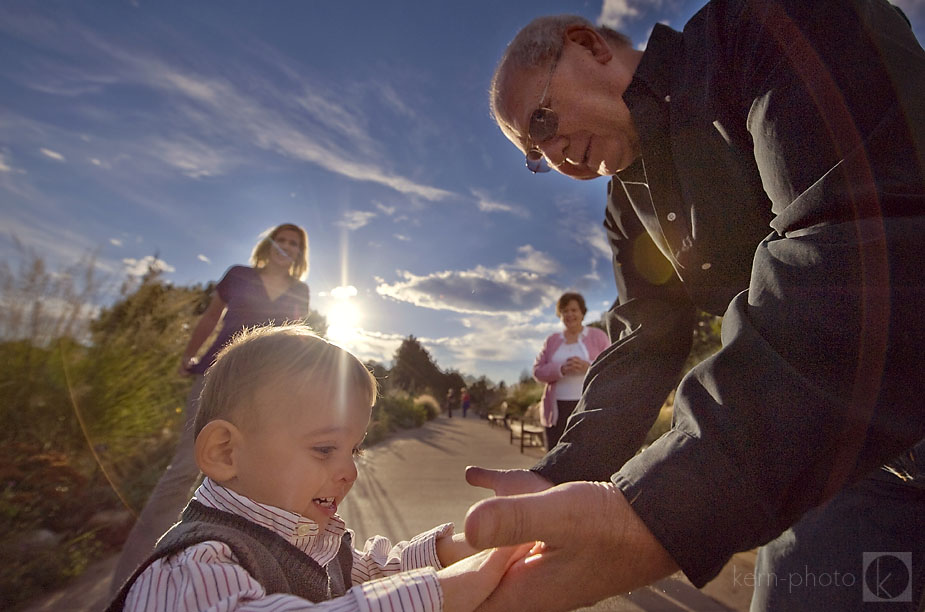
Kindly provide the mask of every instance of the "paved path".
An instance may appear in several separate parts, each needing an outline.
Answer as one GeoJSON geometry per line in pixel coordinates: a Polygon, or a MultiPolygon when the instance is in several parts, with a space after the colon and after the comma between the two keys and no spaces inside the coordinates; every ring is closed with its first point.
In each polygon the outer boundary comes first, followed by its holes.
{"type": "MultiPolygon", "coordinates": [[[[509,432],[475,418],[462,419],[458,415],[451,419],[442,416],[418,429],[402,431],[365,452],[359,463],[359,479],[339,511],[360,542],[373,535],[381,534],[395,541],[409,538],[443,521],[453,521],[461,530],[468,507],[492,493],[469,486],[464,481],[464,467],[475,464],[495,468],[528,468],[543,454],[540,448],[528,448],[522,455],[517,444],[509,444],[509,432]]],[[[754,553],[743,553],[736,556],[717,578],[701,590],[697,590],[679,574],[624,596],[610,599],[583,610],[599,612],[747,611],[751,592],[734,576],[754,571],[754,553]]],[[[108,580],[115,563],[115,557],[97,563],[65,590],[49,595],[27,608],[27,612],[64,611],[89,612],[101,609],[100,601],[108,588],[108,580]]]]}

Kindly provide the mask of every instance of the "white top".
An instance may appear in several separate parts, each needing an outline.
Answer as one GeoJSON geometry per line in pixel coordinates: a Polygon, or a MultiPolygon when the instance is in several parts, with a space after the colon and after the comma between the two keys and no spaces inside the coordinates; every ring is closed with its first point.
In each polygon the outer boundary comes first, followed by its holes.
{"type": "MultiPolygon", "coordinates": [[[[575,343],[566,343],[563,332],[563,343],[556,350],[550,361],[559,368],[571,357],[578,357],[585,361],[590,362],[590,356],[585,345],[581,340],[584,336],[584,329],[575,343]]],[[[555,399],[565,401],[576,401],[580,399],[584,374],[564,376],[555,383],[555,399]]]]}

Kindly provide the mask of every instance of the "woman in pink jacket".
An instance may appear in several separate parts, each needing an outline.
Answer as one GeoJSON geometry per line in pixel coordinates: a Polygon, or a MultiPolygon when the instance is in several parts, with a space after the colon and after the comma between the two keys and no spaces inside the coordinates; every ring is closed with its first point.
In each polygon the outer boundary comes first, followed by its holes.
{"type": "Polygon", "coordinates": [[[534,364],[533,375],[535,379],[546,384],[541,415],[541,423],[546,429],[546,446],[549,451],[556,445],[564,430],[568,418],[574,410],[581,395],[583,378],[591,363],[610,343],[606,333],[596,328],[583,326],[582,322],[587,310],[584,298],[578,293],[566,292],[557,301],[556,312],[565,326],[564,331],[555,333],[548,337],[534,364]]]}

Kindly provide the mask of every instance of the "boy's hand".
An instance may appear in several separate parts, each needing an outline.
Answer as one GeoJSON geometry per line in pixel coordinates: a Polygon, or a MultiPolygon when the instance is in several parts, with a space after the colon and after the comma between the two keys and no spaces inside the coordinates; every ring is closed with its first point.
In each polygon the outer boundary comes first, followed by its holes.
{"type": "Polygon", "coordinates": [[[469,612],[476,609],[496,588],[507,569],[515,562],[525,557],[533,544],[485,550],[451,565],[437,572],[444,597],[444,612],[469,612]]]}
{"type": "Polygon", "coordinates": [[[467,543],[464,532],[447,537],[441,537],[436,540],[436,552],[441,565],[447,567],[457,562],[478,552],[479,549],[475,549],[467,543]]]}

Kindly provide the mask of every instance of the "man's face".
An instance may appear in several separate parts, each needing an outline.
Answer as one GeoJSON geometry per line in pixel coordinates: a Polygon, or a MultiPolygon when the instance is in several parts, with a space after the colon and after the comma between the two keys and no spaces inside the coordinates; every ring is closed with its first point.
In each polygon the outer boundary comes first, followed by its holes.
{"type": "Polygon", "coordinates": [[[499,126],[511,142],[524,152],[533,144],[543,153],[553,167],[561,173],[577,179],[587,179],[614,174],[628,166],[638,156],[638,137],[622,96],[632,77],[632,71],[620,65],[615,56],[606,62],[582,45],[566,40],[562,55],[550,78],[550,65],[522,71],[509,70],[502,84],[498,108],[499,126]],[[555,136],[543,142],[533,142],[528,135],[531,114],[540,106],[552,109],[558,115],[558,129],[555,136]],[[541,100],[547,79],[550,83],[546,96],[541,100]]]}
{"type": "Polygon", "coordinates": [[[323,530],[351,488],[357,477],[355,458],[358,448],[364,438],[370,417],[370,406],[362,394],[347,392],[347,400],[339,400],[326,390],[299,392],[286,385],[268,385],[256,392],[251,409],[260,413],[254,416],[253,426],[241,427],[241,443],[236,450],[236,475],[225,486],[256,501],[290,511],[312,520],[323,530]]]}

